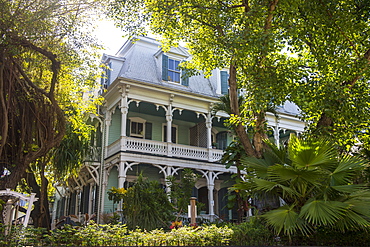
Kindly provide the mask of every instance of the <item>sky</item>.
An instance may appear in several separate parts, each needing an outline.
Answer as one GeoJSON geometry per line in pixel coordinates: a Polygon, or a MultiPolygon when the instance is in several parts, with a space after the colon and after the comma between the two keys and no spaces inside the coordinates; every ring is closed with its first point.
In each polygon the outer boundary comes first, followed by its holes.
{"type": "Polygon", "coordinates": [[[94,32],[98,39],[105,47],[104,51],[102,53],[110,54],[111,55],[115,55],[127,39],[125,37],[121,37],[124,35],[124,32],[119,29],[115,27],[113,21],[105,20],[101,20],[97,22],[97,27],[94,32]]]}

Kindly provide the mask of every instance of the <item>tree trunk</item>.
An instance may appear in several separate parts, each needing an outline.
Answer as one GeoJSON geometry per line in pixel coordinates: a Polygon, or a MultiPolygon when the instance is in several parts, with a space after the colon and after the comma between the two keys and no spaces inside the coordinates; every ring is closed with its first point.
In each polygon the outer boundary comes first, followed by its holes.
{"type": "Polygon", "coordinates": [[[267,139],[265,123],[266,120],[264,111],[259,112],[261,113],[256,114],[256,121],[255,132],[253,138],[253,145],[258,158],[261,158],[264,150],[266,147],[264,140],[267,139]]]}
{"type": "MultiPolygon", "coordinates": [[[[233,61],[232,60],[230,64],[229,75],[229,88],[230,106],[231,114],[238,116],[240,115],[239,105],[238,102],[237,88],[236,75],[236,67],[233,61]]],[[[253,147],[251,142],[247,134],[245,127],[241,123],[237,123],[236,127],[235,125],[235,130],[238,137],[247,155],[247,156],[254,157],[258,157],[257,153],[253,147]]]]}
{"type": "Polygon", "coordinates": [[[37,182],[33,172],[28,172],[27,175],[27,184],[32,188],[32,192],[36,193],[36,197],[38,198],[38,201],[34,202],[34,208],[31,213],[31,216],[33,220],[35,228],[36,227],[40,227],[45,228],[48,230],[52,229],[51,228],[50,215],[48,198],[47,191],[48,181],[44,175],[43,171],[40,172],[41,180],[41,187],[37,182]]]}

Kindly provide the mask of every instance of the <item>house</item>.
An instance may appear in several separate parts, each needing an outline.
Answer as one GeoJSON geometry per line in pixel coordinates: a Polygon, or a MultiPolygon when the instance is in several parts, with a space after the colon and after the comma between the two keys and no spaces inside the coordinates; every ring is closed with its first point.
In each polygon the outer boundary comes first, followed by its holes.
{"type": "MultiPolygon", "coordinates": [[[[179,175],[184,168],[190,168],[203,177],[197,181],[193,192],[195,197],[207,206],[202,213],[211,220],[217,217],[230,221],[236,215],[225,208],[227,188],[232,185],[231,175],[237,171],[235,167],[227,168],[219,162],[225,148],[234,139],[223,123],[228,116],[220,111],[215,117],[211,113],[211,109],[221,95],[227,93],[227,71],[216,69],[208,79],[201,74],[189,77],[176,66],[182,61],[190,58],[186,48],[177,47],[165,52],[161,48],[159,42],[152,38],[141,37],[135,42],[127,41],[115,56],[103,55],[103,61],[107,68],[106,78],[101,81],[105,103],[101,110],[102,115],[90,117],[97,126],[91,154],[77,177],[71,177],[68,184],[59,188],[53,214],[55,218],[65,215],[94,214],[101,215],[105,212],[112,212],[117,210],[105,193],[112,187],[128,187],[141,172],[145,177],[159,181],[166,188],[166,176],[179,175]]],[[[278,109],[279,119],[272,114],[268,115],[268,125],[271,129],[276,142],[286,139],[290,132],[298,133],[304,131],[304,124],[297,117],[298,111],[295,105],[288,102],[278,109]]]]}

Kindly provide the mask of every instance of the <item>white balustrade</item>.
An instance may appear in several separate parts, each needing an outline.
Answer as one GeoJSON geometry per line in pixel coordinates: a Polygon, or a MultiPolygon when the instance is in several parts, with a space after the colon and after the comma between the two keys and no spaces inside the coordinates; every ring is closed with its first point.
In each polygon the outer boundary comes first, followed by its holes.
{"type": "Polygon", "coordinates": [[[204,160],[208,160],[208,150],[205,148],[196,147],[192,146],[182,145],[177,144],[173,144],[172,149],[172,156],[177,157],[187,158],[194,159],[204,160]]]}
{"type": "Polygon", "coordinates": [[[157,155],[169,156],[173,157],[184,158],[214,162],[216,162],[220,160],[223,154],[222,150],[204,148],[192,146],[162,142],[129,137],[121,137],[121,139],[114,142],[108,146],[107,157],[108,157],[117,153],[120,151],[131,151],[157,155]],[[171,151],[172,152],[168,153],[169,150],[168,145],[171,145],[171,151]]]}

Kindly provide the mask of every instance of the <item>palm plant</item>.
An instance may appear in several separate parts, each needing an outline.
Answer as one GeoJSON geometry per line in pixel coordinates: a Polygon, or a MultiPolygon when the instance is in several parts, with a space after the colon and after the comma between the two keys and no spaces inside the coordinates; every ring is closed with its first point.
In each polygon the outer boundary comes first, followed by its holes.
{"type": "Polygon", "coordinates": [[[353,179],[358,171],[365,169],[367,163],[360,158],[347,155],[340,155],[333,144],[326,140],[302,139],[292,136],[287,147],[277,148],[273,143],[267,143],[270,148],[264,154],[262,159],[249,157],[243,158],[242,162],[247,166],[248,178],[235,186],[240,189],[244,189],[253,197],[259,197],[269,195],[274,195],[279,197],[281,201],[281,206],[267,212],[262,215],[277,234],[284,234],[290,237],[297,232],[308,234],[320,225],[343,231],[363,229],[369,226],[370,208],[370,192],[363,184],[353,184],[353,179]]]}

